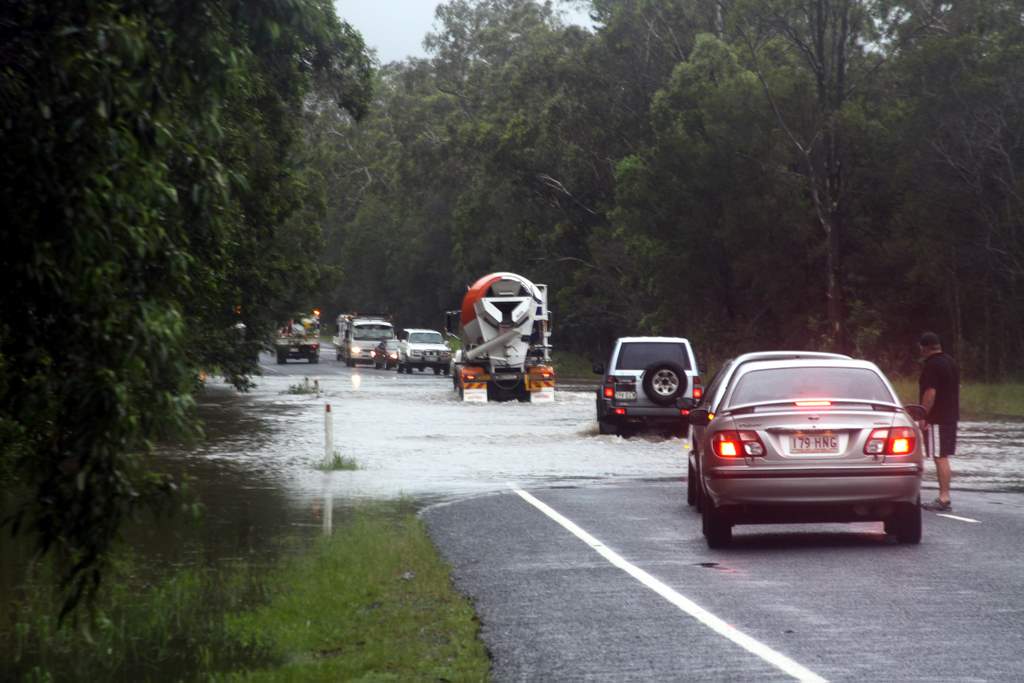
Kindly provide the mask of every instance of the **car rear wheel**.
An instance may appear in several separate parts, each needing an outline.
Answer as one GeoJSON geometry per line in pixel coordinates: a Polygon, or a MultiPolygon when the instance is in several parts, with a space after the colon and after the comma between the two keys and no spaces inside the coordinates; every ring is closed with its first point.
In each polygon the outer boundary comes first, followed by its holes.
{"type": "Polygon", "coordinates": [[[714,507],[710,501],[705,501],[702,517],[702,531],[709,548],[715,549],[728,546],[732,539],[732,525],[722,512],[714,507]]]}
{"type": "Polygon", "coordinates": [[[922,517],[919,502],[916,504],[901,504],[890,519],[886,521],[885,528],[886,532],[895,535],[900,544],[919,544],[922,537],[922,517]]]}
{"type": "Polygon", "coordinates": [[[618,425],[609,421],[598,419],[599,433],[602,435],[619,435],[620,431],[618,425]]]}
{"type": "Polygon", "coordinates": [[[696,491],[695,472],[692,466],[688,466],[687,481],[687,504],[691,506],[695,505],[696,501],[696,491]]]}

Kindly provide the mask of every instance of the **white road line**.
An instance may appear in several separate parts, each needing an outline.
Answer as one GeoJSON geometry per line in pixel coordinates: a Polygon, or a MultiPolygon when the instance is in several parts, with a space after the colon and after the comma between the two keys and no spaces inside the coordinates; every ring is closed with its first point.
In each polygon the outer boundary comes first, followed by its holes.
{"type": "Polygon", "coordinates": [[[616,567],[622,570],[681,610],[717,633],[733,642],[789,675],[801,681],[825,683],[825,679],[782,654],[749,636],[698,605],[645,571],[630,563],[564,516],[526,491],[510,486],[515,493],[588,545],[616,567]]]}
{"type": "Polygon", "coordinates": [[[980,520],[977,520],[945,513],[935,513],[939,516],[944,517],[951,519],[969,523],[981,523],[980,520]]]}

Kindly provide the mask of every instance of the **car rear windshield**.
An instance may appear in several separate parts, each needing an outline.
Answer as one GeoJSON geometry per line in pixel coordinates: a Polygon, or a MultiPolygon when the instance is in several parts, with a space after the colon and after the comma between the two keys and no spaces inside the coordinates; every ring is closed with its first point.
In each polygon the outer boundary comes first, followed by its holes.
{"type": "Polygon", "coordinates": [[[822,399],[848,399],[892,403],[896,401],[877,373],[867,368],[799,367],[769,369],[752,371],[742,376],[731,393],[729,405],[742,405],[781,400],[822,399]]]}
{"type": "Polygon", "coordinates": [[[388,325],[374,324],[368,325],[358,325],[354,327],[353,335],[355,340],[384,340],[393,338],[394,334],[392,326],[388,325]]]}
{"type": "Polygon", "coordinates": [[[658,362],[671,362],[680,366],[685,370],[690,370],[689,356],[685,345],[675,342],[628,342],[621,345],[615,369],[624,370],[643,370],[658,362]]]}
{"type": "Polygon", "coordinates": [[[409,343],[435,344],[439,344],[443,343],[442,335],[436,332],[413,332],[409,334],[409,343]]]}

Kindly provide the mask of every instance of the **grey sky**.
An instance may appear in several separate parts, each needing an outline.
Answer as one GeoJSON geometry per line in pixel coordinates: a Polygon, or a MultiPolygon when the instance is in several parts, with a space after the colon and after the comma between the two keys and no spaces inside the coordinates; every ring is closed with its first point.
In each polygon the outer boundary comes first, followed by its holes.
{"type": "MultiPolygon", "coordinates": [[[[368,46],[375,48],[381,63],[400,60],[410,56],[425,56],[422,43],[424,36],[433,29],[434,8],[439,4],[438,0],[335,0],[335,6],[340,17],[359,30],[368,46]]],[[[561,6],[569,21],[585,25],[589,24],[586,12],[572,8],[571,2],[561,6]]]]}

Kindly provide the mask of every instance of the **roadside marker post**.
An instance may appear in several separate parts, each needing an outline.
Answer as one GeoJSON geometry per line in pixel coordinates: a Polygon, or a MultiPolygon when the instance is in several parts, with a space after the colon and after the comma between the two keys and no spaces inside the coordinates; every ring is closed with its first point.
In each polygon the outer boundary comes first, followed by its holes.
{"type": "MultiPolygon", "coordinates": [[[[324,498],[322,520],[322,533],[329,536],[332,533],[333,517],[333,504],[331,486],[331,479],[330,472],[325,472],[324,487],[324,498]]],[[[334,450],[333,445],[333,415],[331,411],[331,406],[328,402],[325,406],[325,463],[329,463],[333,457],[334,450]]]]}

